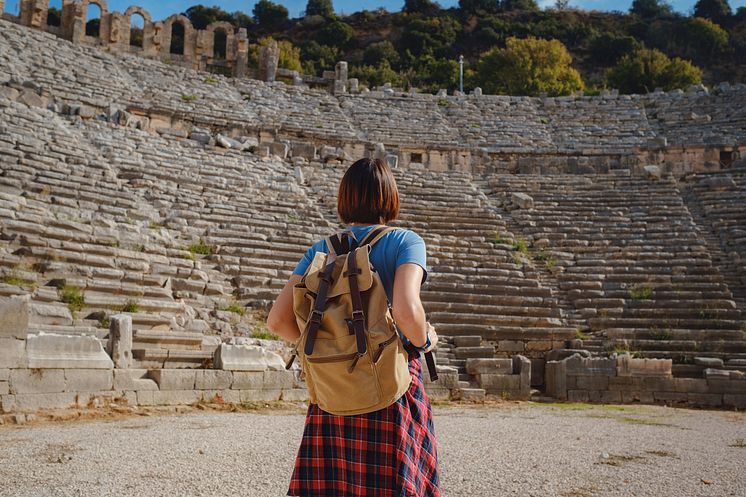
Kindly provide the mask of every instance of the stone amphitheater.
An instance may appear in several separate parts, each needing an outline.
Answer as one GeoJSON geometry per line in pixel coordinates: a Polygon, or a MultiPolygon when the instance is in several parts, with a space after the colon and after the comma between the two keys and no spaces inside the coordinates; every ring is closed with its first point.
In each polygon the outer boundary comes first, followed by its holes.
{"type": "Polygon", "coordinates": [[[309,244],[341,227],[335,213],[336,187],[347,165],[360,156],[385,156],[393,166],[404,204],[398,225],[414,229],[427,241],[431,276],[422,293],[427,312],[441,337],[437,352],[439,379],[426,385],[432,399],[459,399],[552,397],[557,400],[746,408],[746,86],[725,84],[664,93],[544,98],[402,92],[387,86],[369,91],[347,78],[345,62],[321,79],[279,71],[273,46],[263,50],[258,68],[247,67],[245,30],[228,34],[227,76],[210,72],[214,55],[209,30],[187,29],[183,55],[169,53],[169,28],[180,16],[154,24],[141,8],[110,14],[102,4],[101,38],[85,36],[86,2],[64,2],[61,27],[46,26],[46,0],[22,0],[20,15],[0,18],[0,401],[6,417],[45,409],[126,404],[137,406],[309,399],[297,369],[286,371],[287,345],[266,335],[264,313],[309,244]],[[130,47],[126,28],[133,12],[146,16],[144,47],[130,47]]]}

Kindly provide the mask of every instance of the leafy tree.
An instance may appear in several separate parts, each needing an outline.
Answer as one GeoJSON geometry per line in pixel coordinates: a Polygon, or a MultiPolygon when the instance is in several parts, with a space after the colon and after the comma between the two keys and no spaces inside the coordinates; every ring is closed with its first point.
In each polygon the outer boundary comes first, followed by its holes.
{"type": "Polygon", "coordinates": [[[233,22],[236,27],[240,28],[244,28],[251,29],[256,24],[254,18],[240,11],[237,11],[232,14],[234,20],[233,22]]]}
{"type": "MultiPolygon", "coordinates": [[[[278,67],[286,69],[302,72],[302,65],[300,59],[300,48],[296,47],[289,40],[278,40],[279,56],[278,67]]],[[[268,45],[274,39],[271,37],[265,37],[260,39],[258,43],[249,45],[248,56],[249,65],[253,67],[257,67],[259,63],[260,51],[261,47],[268,45]]]]}
{"type": "Polygon", "coordinates": [[[536,0],[502,0],[502,9],[506,11],[538,11],[539,9],[538,5],[536,0]]]}
{"type": "Polygon", "coordinates": [[[688,49],[688,53],[692,53],[704,56],[709,56],[725,52],[728,48],[729,37],[727,32],[722,28],[710,20],[699,17],[693,17],[687,19],[680,34],[681,39],[680,43],[685,44],[688,49]]]}
{"type": "Polygon", "coordinates": [[[410,74],[406,72],[396,71],[392,69],[388,62],[384,60],[377,66],[355,66],[351,68],[349,74],[351,78],[356,78],[364,85],[369,87],[380,86],[386,83],[390,83],[394,86],[401,87],[408,87],[410,74]]]}
{"type": "Polygon", "coordinates": [[[592,62],[602,66],[613,66],[623,56],[634,51],[635,49],[640,48],[641,44],[633,37],[629,36],[618,36],[607,32],[596,36],[591,39],[589,48],[592,62]]]}
{"type": "Polygon", "coordinates": [[[733,12],[727,0],[698,0],[694,8],[694,16],[710,19],[714,21],[719,22],[729,17],[733,12]]]}
{"type": "Polygon", "coordinates": [[[390,41],[386,40],[379,42],[370,44],[365,50],[363,56],[363,64],[370,66],[377,66],[386,59],[391,67],[396,67],[398,64],[400,59],[399,55],[390,41]]]}
{"type": "Polygon", "coordinates": [[[403,12],[414,14],[420,13],[421,14],[431,15],[435,13],[441,9],[439,4],[431,0],[405,0],[404,3],[403,12]]]}
{"type": "Polygon", "coordinates": [[[319,43],[332,46],[343,47],[347,45],[355,36],[355,31],[351,26],[339,20],[334,20],[325,24],[319,31],[316,38],[319,43]]]}
{"type": "Polygon", "coordinates": [[[450,89],[458,88],[459,74],[459,66],[457,60],[447,59],[436,59],[431,56],[426,56],[421,58],[415,74],[413,78],[413,84],[421,90],[429,92],[437,92],[440,88],[450,89]]]}
{"type": "Polygon", "coordinates": [[[217,21],[225,21],[233,23],[235,20],[233,16],[219,7],[206,7],[202,5],[195,5],[187,9],[184,14],[191,22],[196,29],[205,29],[210,24],[217,21]]]}
{"type": "Polygon", "coordinates": [[[501,10],[500,0],[459,0],[459,8],[463,15],[475,14],[496,13],[501,10]]]}
{"type": "Polygon", "coordinates": [[[584,83],[578,71],[571,67],[572,59],[566,47],[557,40],[546,40],[529,37],[524,40],[512,37],[507,40],[507,48],[494,48],[481,55],[477,67],[475,82],[487,93],[517,95],[537,95],[544,92],[552,96],[565,95],[584,88],[584,83]]]}
{"type": "Polygon", "coordinates": [[[630,10],[630,13],[645,19],[650,19],[667,15],[672,13],[672,9],[670,5],[663,0],[633,0],[630,10]]]}
{"type": "Polygon", "coordinates": [[[325,17],[329,17],[333,16],[334,12],[332,0],[308,0],[305,13],[306,16],[317,15],[325,17]]]}
{"type": "Polygon", "coordinates": [[[334,70],[337,61],[340,59],[339,48],[320,44],[315,41],[311,41],[301,48],[301,59],[303,63],[303,69],[306,74],[312,74],[319,75],[326,70],[334,70]]]}
{"type": "Polygon", "coordinates": [[[271,0],[260,0],[255,4],[252,12],[258,24],[262,27],[272,29],[278,28],[283,24],[287,22],[289,13],[287,8],[281,5],[273,3],[271,0]]]}
{"type": "Polygon", "coordinates": [[[617,88],[624,93],[643,93],[652,91],[657,88],[661,88],[667,91],[672,89],[684,87],[701,82],[702,71],[691,63],[679,58],[670,59],[663,53],[655,49],[640,48],[631,54],[625,55],[613,69],[609,71],[607,79],[610,86],[617,88]]]}
{"type": "Polygon", "coordinates": [[[417,19],[407,24],[399,40],[399,45],[400,53],[409,50],[413,55],[418,56],[426,54],[434,54],[444,49],[453,45],[461,28],[461,23],[450,17],[438,17],[426,19],[417,19]]]}

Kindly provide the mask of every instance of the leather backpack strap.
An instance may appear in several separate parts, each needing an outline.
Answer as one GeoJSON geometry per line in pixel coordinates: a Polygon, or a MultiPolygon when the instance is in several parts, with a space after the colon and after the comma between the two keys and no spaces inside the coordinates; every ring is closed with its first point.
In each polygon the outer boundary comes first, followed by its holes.
{"type": "Polygon", "coordinates": [[[384,236],[389,233],[398,229],[397,227],[380,226],[370,231],[363,239],[360,243],[360,246],[367,245],[373,246],[384,236]]]}
{"type": "Polygon", "coordinates": [[[347,271],[345,274],[348,279],[353,312],[352,313],[352,326],[356,337],[357,353],[353,361],[348,369],[350,373],[353,371],[358,359],[364,355],[367,350],[367,343],[365,335],[365,316],[363,308],[363,304],[357,280],[358,275],[362,273],[361,269],[357,267],[355,255],[355,251],[351,251],[347,256],[347,271]]]}
{"type": "Polygon", "coordinates": [[[327,264],[323,271],[319,277],[320,281],[316,300],[308,322],[309,329],[304,349],[305,355],[311,355],[313,351],[315,338],[321,323],[321,319],[323,315],[323,311],[326,301],[328,290],[331,285],[332,277],[332,272],[336,263],[332,262],[327,264]]]}

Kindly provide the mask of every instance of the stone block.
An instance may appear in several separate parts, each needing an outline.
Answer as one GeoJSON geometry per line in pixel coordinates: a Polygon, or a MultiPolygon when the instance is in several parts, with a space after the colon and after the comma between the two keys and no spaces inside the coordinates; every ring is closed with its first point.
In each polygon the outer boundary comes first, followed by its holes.
{"type": "Polygon", "coordinates": [[[69,326],[73,324],[73,318],[70,311],[67,306],[56,304],[44,304],[34,303],[30,308],[30,321],[37,325],[42,325],[69,326]]]}
{"type": "Polygon", "coordinates": [[[236,404],[240,403],[240,394],[238,390],[216,389],[212,390],[201,390],[202,400],[211,403],[219,403],[236,404]]]}
{"type": "Polygon", "coordinates": [[[453,338],[453,343],[455,347],[477,347],[481,345],[482,338],[479,336],[473,335],[475,336],[457,336],[453,338]]]}
{"type": "Polygon", "coordinates": [[[479,374],[483,373],[494,374],[513,374],[513,363],[511,358],[467,358],[465,365],[467,373],[472,374],[479,374]]]}
{"type": "Polygon", "coordinates": [[[534,201],[532,197],[527,194],[518,192],[513,192],[511,195],[511,200],[512,204],[516,206],[520,209],[534,209],[534,201]]]}
{"type": "Polygon", "coordinates": [[[281,400],[293,402],[298,401],[309,401],[310,397],[309,393],[307,389],[298,388],[289,389],[283,390],[281,396],[281,400]]]}
{"type": "Polygon", "coordinates": [[[149,371],[150,378],[156,382],[161,391],[194,390],[196,381],[196,371],[187,369],[158,369],[149,371]]]}
{"type": "Polygon", "coordinates": [[[154,396],[154,391],[150,390],[146,390],[142,391],[136,391],[137,401],[137,405],[144,406],[153,406],[155,401],[154,396]]]}
{"type": "Polygon", "coordinates": [[[590,402],[599,403],[622,403],[622,397],[621,392],[617,391],[599,390],[590,390],[588,393],[588,398],[590,402]]]}
{"type": "Polygon", "coordinates": [[[288,152],[288,146],[283,143],[272,142],[265,145],[269,145],[269,151],[271,155],[277,156],[283,159],[287,158],[288,152]]]}
{"type": "Polygon", "coordinates": [[[724,360],[720,358],[708,357],[694,357],[694,364],[706,367],[707,368],[722,368],[724,364],[724,360]]]}
{"type": "Polygon", "coordinates": [[[0,369],[0,381],[8,381],[10,377],[10,369],[0,369]]]}
{"type": "Polygon", "coordinates": [[[598,358],[594,357],[588,358],[584,358],[579,354],[575,354],[565,360],[568,374],[605,374],[609,376],[612,376],[616,374],[616,359],[610,358],[598,358]]]}
{"type": "Polygon", "coordinates": [[[494,393],[499,395],[504,392],[513,391],[518,392],[521,388],[521,380],[520,375],[515,375],[493,374],[486,373],[476,375],[477,382],[482,389],[489,393],[494,393]]]}
{"type": "Polygon", "coordinates": [[[275,353],[254,345],[236,345],[223,344],[216,349],[214,363],[216,369],[235,371],[263,371],[268,370],[281,371],[285,371],[285,364],[281,356],[275,353]]]}
{"type": "Polygon", "coordinates": [[[277,388],[284,389],[284,388],[289,389],[294,387],[295,383],[295,371],[281,370],[283,371],[265,371],[263,374],[263,388],[268,389],[273,389],[277,388]]]}
{"type": "Polygon", "coordinates": [[[630,376],[618,376],[614,377],[608,377],[608,389],[615,391],[639,391],[642,387],[642,378],[630,376]]]}
{"type": "Polygon", "coordinates": [[[497,350],[501,352],[523,352],[526,346],[526,345],[523,341],[503,340],[499,340],[497,346],[497,350]]]}
{"type": "Polygon", "coordinates": [[[605,375],[578,375],[576,378],[576,388],[584,390],[607,390],[609,386],[609,377],[605,375]]]}
{"type": "Polygon", "coordinates": [[[708,379],[706,380],[708,384],[710,393],[746,394],[746,380],[739,380],[721,379],[717,378],[715,379],[708,379]]]}
{"type": "Polygon", "coordinates": [[[672,359],[666,359],[634,358],[626,353],[617,357],[616,374],[622,376],[657,376],[670,377],[672,373],[672,359]]]}
{"type": "Polygon", "coordinates": [[[63,393],[40,393],[16,394],[14,400],[14,405],[12,409],[15,412],[33,412],[45,409],[64,409],[78,406],[78,394],[69,392],[63,393]]]}
{"type": "Polygon", "coordinates": [[[292,157],[302,157],[306,159],[311,160],[315,158],[316,154],[316,148],[313,144],[309,143],[298,142],[294,142],[292,145],[292,157]]]}
{"type": "Polygon", "coordinates": [[[432,383],[426,386],[425,385],[425,390],[431,400],[449,400],[451,397],[451,389],[432,383]]]}
{"type": "Polygon", "coordinates": [[[585,390],[568,390],[567,395],[567,400],[570,402],[589,402],[589,392],[585,390]]]}
{"type": "Polygon", "coordinates": [[[688,401],[688,394],[684,393],[674,392],[659,392],[655,391],[657,392],[653,392],[653,397],[656,402],[662,402],[668,404],[686,404],[688,401]]]}
{"type": "Polygon", "coordinates": [[[66,369],[64,372],[66,387],[66,391],[71,392],[93,392],[111,390],[113,386],[113,370],[89,369],[66,369]]]}
{"type": "Polygon", "coordinates": [[[513,373],[520,376],[520,388],[526,397],[527,399],[530,394],[531,376],[531,361],[527,358],[521,355],[517,355],[512,358],[513,364],[513,373]]]}
{"type": "Polygon", "coordinates": [[[10,386],[8,381],[0,381],[0,395],[6,395],[10,393],[10,386]]]}
{"type": "Polygon", "coordinates": [[[560,400],[567,400],[567,386],[566,382],[567,378],[566,369],[566,363],[563,361],[551,361],[546,363],[545,372],[546,393],[551,397],[560,400]]]}
{"type": "Polygon", "coordinates": [[[643,389],[647,391],[658,392],[675,392],[675,382],[673,378],[661,377],[643,377],[643,389]]]}
{"type": "Polygon", "coordinates": [[[264,384],[264,376],[263,372],[233,372],[233,381],[230,388],[238,390],[258,390],[262,388],[264,384]]]}
{"type": "Polygon", "coordinates": [[[230,389],[233,381],[233,375],[230,371],[214,370],[196,370],[195,388],[198,390],[221,390],[230,389]]]}
{"type": "Polygon", "coordinates": [[[703,371],[703,376],[708,379],[730,379],[730,371],[710,368],[708,368],[703,371]]]}
{"type": "Polygon", "coordinates": [[[552,341],[544,340],[531,340],[526,343],[526,351],[548,351],[552,349],[552,341]]]}
{"type": "Polygon", "coordinates": [[[5,413],[9,413],[14,411],[16,403],[15,402],[15,395],[0,395],[0,412],[5,413]]]}
{"type": "Polygon", "coordinates": [[[0,299],[0,338],[6,338],[25,339],[27,335],[29,318],[28,299],[21,297],[12,297],[10,298],[0,299]]]}
{"type": "Polygon", "coordinates": [[[240,390],[240,398],[241,402],[260,401],[275,401],[280,400],[282,393],[282,389],[269,389],[255,390],[240,390]]]}
{"type": "Polygon", "coordinates": [[[746,393],[742,394],[723,394],[723,404],[728,407],[734,407],[740,409],[746,408],[746,393]]]}
{"type": "Polygon", "coordinates": [[[99,340],[95,336],[72,335],[64,335],[40,333],[41,334],[28,336],[26,349],[29,368],[49,368],[72,369],[76,368],[89,369],[113,369],[113,362],[103,349],[99,340]]]}
{"type": "Polygon", "coordinates": [[[688,393],[688,401],[689,405],[693,406],[710,407],[718,407],[723,405],[723,394],[701,393],[688,393]]]}
{"type": "Polygon", "coordinates": [[[12,394],[49,393],[59,393],[64,392],[66,388],[64,372],[62,369],[17,369],[11,371],[10,380],[10,389],[12,394]]]}
{"type": "Polygon", "coordinates": [[[659,167],[655,165],[648,165],[643,167],[643,170],[647,178],[653,180],[659,180],[661,177],[661,171],[659,167]]]}
{"type": "Polygon", "coordinates": [[[158,384],[148,377],[148,370],[144,369],[115,369],[113,372],[113,389],[120,391],[147,391],[158,390],[158,384]]]}
{"type": "Polygon", "coordinates": [[[116,368],[127,369],[132,366],[132,341],[133,337],[132,328],[132,316],[124,314],[118,314],[110,317],[110,321],[108,351],[116,368]]]}
{"type": "Polygon", "coordinates": [[[26,354],[25,347],[26,341],[14,338],[0,338],[0,368],[5,369],[5,370],[26,367],[26,354]]]}
{"type": "Polygon", "coordinates": [[[630,403],[637,402],[645,404],[653,404],[655,401],[652,392],[636,391],[621,391],[622,401],[624,403],[630,403]]]}
{"type": "Polygon", "coordinates": [[[710,389],[706,380],[698,378],[673,378],[673,389],[675,392],[688,393],[708,393],[710,389]]]}
{"type": "MultiPolygon", "coordinates": [[[[189,405],[198,402],[202,400],[202,393],[192,389],[190,390],[179,390],[153,391],[151,392],[153,405],[189,405]]],[[[138,400],[139,398],[139,391],[138,393],[138,400]]]]}
{"type": "Polygon", "coordinates": [[[589,351],[582,349],[567,349],[557,348],[547,352],[546,356],[545,354],[546,361],[560,361],[575,354],[578,354],[582,357],[590,357],[591,355],[589,351]]]}

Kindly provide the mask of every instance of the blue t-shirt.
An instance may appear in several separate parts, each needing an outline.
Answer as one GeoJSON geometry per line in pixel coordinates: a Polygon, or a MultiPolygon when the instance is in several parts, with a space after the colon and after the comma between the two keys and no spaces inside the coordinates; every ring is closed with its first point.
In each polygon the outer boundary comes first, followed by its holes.
{"type": "MultiPolygon", "coordinates": [[[[423,239],[414,232],[406,229],[397,229],[383,236],[371,249],[369,260],[378,273],[390,303],[393,301],[393,288],[395,272],[398,267],[405,263],[415,263],[423,268],[423,284],[427,277],[426,248],[423,239]]],[[[314,256],[317,251],[329,253],[325,238],[317,242],[308,249],[292,273],[302,276],[313,260],[314,256]]],[[[349,226],[358,241],[362,240],[376,225],[367,226],[349,226]]],[[[402,335],[402,339],[406,342],[407,338],[402,335]]]]}

